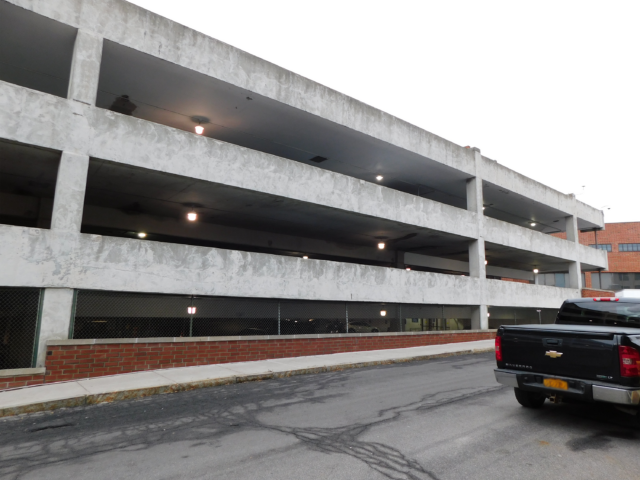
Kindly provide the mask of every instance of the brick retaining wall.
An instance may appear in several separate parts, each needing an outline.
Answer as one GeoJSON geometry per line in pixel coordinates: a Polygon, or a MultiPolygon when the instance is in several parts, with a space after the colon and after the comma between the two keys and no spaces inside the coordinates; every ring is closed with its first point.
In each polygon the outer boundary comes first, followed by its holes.
{"type": "Polygon", "coordinates": [[[495,338],[495,331],[457,331],[453,332],[423,332],[392,334],[325,335],[309,338],[286,336],[266,339],[258,337],[226,339],[217,336],[215,341],[206,338],[102,340],[73,340],[48,342],[46,361],[46,383],[155,369],[292,357],[361,351],[411,347],[491,339],[495,338]]]}
{"type": "Polygon", "coordinates": [[[17,369],[15,370],[0,370],[0,391],[3,390],[41,384],[44,383],[45,377],[45,373],[44,369],[17,369]]]}

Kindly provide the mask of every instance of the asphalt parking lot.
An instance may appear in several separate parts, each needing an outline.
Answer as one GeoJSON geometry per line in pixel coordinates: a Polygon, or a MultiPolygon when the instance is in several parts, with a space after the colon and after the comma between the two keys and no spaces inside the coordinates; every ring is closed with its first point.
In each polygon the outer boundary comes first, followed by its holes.
{"type": "Polygon", "coordinates": [[[640,479],[640,431],[630,426],[631,417],[607,406],[564,404],[548,404],[541,410],[527,410],[517,405],[512,390],[496,383],[493,377],[493,354],[479,354],[230,385],[137,400],[0,419],[0,478],[7,479],[249,479],[526,479],[553,478],[572,479],[640,479]]]}

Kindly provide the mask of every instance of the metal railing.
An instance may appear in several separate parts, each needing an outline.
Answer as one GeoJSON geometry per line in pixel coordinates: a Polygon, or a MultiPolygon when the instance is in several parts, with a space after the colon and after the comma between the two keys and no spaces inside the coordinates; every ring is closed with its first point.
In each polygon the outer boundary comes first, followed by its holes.
{"type": "Polygon", "coordinates": [[[0,287],[0,370],[7,369],[29,368],[35,365],[36,345],[41,307],[42,290],[34,288],[18,288],[0,287]]]}
{"type": "Polygon", "coordinates": [[[361,333],[469,329],[471,325],[471,307],[460,307],[433,305],[285,300],[272,299],[151,294],[81,290],[77,292],[71,337],[76,339],[99,338],[199,337],[206,336],[278,335],[294,335],[340,333],[361,333]]]}

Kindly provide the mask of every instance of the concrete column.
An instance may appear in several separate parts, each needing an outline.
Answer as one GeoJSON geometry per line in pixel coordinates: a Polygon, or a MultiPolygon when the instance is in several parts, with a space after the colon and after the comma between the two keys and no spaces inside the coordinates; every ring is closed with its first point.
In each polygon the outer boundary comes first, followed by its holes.
{"type": "Polygon", "coordinates": [[[488,329],[489,327],[488,307],[485,305],[480,305],[472,308],[472,317],[471,328],[475,330],[482,329],[488,329]]]}
{"type": "Polygon", "coordinates": [[[46,341],[54,339],[68,339],[73,305],[74,290],[66,288],[46,288],[44,294],[39,337],[38,342],[37,367],[44,367],[46,355],[46,341]]]}
{"type": "Polygon", "coordinates": [[[469,276],[484,279],[486,278],[485,251],[485,245],[483,237],[469,243],[469,276]]]}
{"type": "MultiPolygon", "coordinates": [[[[567,237],[567,240],[575,243],[576,247],[576,258],[578,257],[577,252],[577,247],[579,244],[579,232],[577,222],[577,217],[572,215],[565,218],[565,225],[567,237]]],[[[579,289],[583,288],[582,283],[581,266],[579,261],[569,263],[569,287],[579,289]]]]}
{"type": "MultiPolygon", "coordinates": [[[[469,243],[469,276],[480,279],[480,287],[481,297],[484,298],[484,292],[485,288],[484,284],[486,277],[485,250],[484,231],[484,213],[483,209],[484,203],[482,185],[482,174],[481,170],[482,158],[480,149],[474,147],[473,149],[475,156],[475,177],[467,180],[467,210],[472,211],[476,214],[478,226],[479,238],[469,243]]],[[[486,304],[482,304],[472,309],[472,329],[488,329],[488,321],[487,314],[488,308],[486,304]]]]}
{"type": "Polygon", "coordinates": [[[83,210],[89,161],[89,157],[85,155],[78,155],[67,152],[63,152],[61,158],[57,177],[51,224],[51,230],[74,232],[80,232],[83,210]]]}
{"type": "Polygon", "coordinates": [[[75,43],[72,62],[68,94],[67,98],[91,105],[95,105],[97,93],[103,43],[103,39],[88,32],[83,30],[78,30],[75,43]]]}
{"type": "Polygon", "coordinates": [[[475,177],[467,180],[467,210],[474,212],[477,218],[479,235],[478,239],[469,243],[469,273],[471,277],[475,277],[483,279],[486,277],[485,254],[485,247],[483,235],[484,216],[483,209],[483,201],[482,180],[480,168],[482,160],[480,149],[474,148],[475,158],[475,177]]]}

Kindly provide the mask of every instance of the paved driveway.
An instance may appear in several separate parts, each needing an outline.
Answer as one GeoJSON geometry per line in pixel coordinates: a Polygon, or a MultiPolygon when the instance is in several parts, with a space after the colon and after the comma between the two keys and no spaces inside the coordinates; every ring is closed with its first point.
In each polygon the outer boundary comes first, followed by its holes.
{"type": "Polygon", "coordinates": [[[338,479],[353,480],[392,479],[612,479],[640,479],[640,431],[628,427],[629,417],[610,408],[581,405],[549,405],[538,411],[525,410],[516,403],[511,390],[496,384],[493,378],[493,354],[482,354],[225,386],[114,404],[108,404],[0,420],[0,478],[15,479],[272,479],[338,479]]]}

